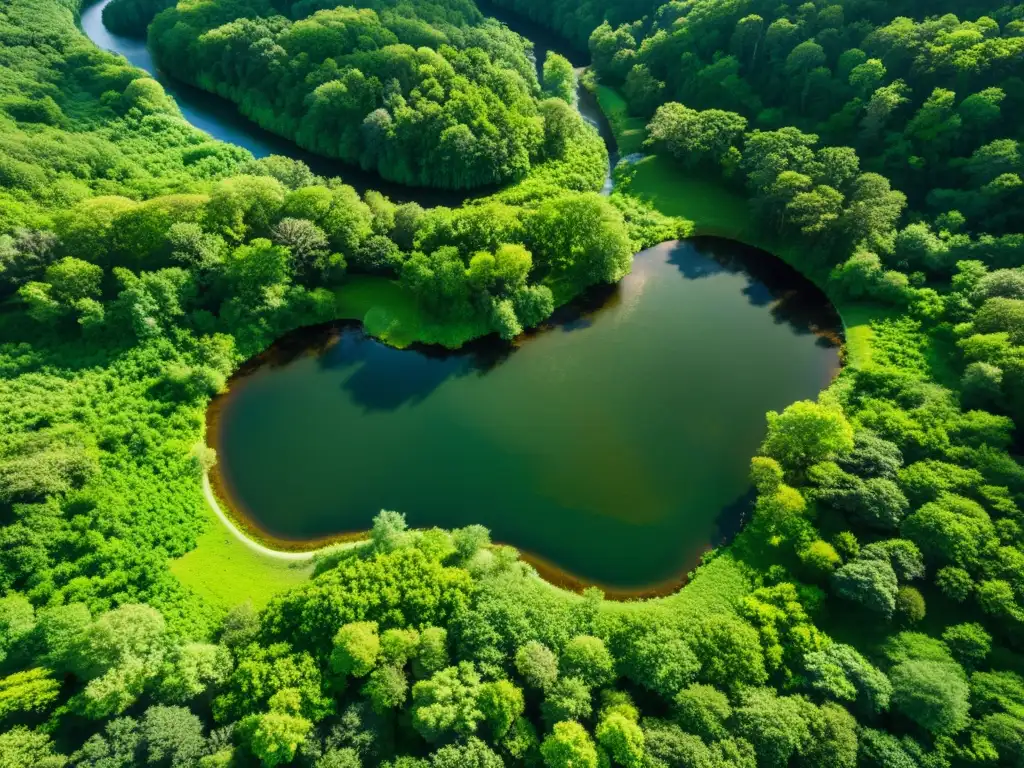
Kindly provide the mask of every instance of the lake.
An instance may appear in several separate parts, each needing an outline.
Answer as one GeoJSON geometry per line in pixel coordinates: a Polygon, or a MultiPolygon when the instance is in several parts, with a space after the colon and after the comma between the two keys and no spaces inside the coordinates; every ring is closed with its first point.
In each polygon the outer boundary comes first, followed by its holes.
{"type": "Polygon", "coordinates": [[[367,337],[358,327],[339,325],[304,330],[285,338],[245,368],[210,410],[209,438],[220,454],[214,481],[239,516],[276,543],[312,541],[366,528],[380,508],[402,511],[412,527],[486,525],[496,541],[517,546],[557,582],[579,580],[629,595],[676,584],[710,545],[723,542],[739,528],[750,505],[749,463],[765,433],[765,412],[818,394],[837,373],[839,320],[821,291],[772,256],[721,239],[664,243],[637,255],[633,272],[617,286],[599,290],[557,313],[550,325],[510,346],[491,338],[457,353],[425,349],[396,350],[367,337]]]}

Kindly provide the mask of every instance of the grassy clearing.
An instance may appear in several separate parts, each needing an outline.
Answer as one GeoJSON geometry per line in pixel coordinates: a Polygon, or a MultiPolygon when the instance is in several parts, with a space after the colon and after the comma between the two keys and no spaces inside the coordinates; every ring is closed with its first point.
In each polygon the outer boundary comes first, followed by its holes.
{"type": "Polygon", "coordinates": [[[411,292],[396,281],[381,277],[358,275],[351,277],[335,291],[337,318],[362,321],[369,334],[397,348],[403,348],[415,343],[438,344],[450,348],[458,348],[467,342],[490,332],[490,328],[480,319],[451,323],[432,322],[425,316],[411,292]]]}
{"type": "Polygon", "coordinates": [[[196,548],[170,563],[170,569],[184,585],[192,589],[212,605],[227,608],[249,601],[257,608],[261,608],[274,596],[310,578],[313,567],[312,562],[293,562],[278,560],[255,552],[233,536],[216,518],[211,510],[202,501],[208,522],[206,532],[199,537],[196,548]]]}
{"type": "Polygon", "coordinates": [[[736,560],[730,552],[725,551],[699,570],[696,578],[676,593],[660,599],[660,604],[664,607],[670,609],[675,617],[684,623],[696,622],[703,617],[716,613],[733,612],[740,599],[751,591],[753,586],[740,562],[736,560]]]}
{"type": "Polygon", "coordinates": [[[646,126],[643,119],[630,116],[625,99],[615,90],[606,86],[597,85],[594,91],[600,107],[607,118],[616,137],[616,141],[621,155],[627,155],[643,151],[643,143],[646,138],[646,126]]]}

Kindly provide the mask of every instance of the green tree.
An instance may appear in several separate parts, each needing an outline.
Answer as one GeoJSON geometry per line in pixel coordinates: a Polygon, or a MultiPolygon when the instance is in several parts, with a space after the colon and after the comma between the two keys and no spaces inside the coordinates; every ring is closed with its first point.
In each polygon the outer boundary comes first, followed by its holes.
{"type": "Polygon", "coordinates": [[[396,709],[402,706],[407,699],[409,686],[405,674],[400,667],[389,665],[384,665],[376,668],[369,674],[367,682],[362,689],[362,693],[368,697],[375,711],[382,714],[391,709],[396,709]]]}
{"type": "Polygon", "coordinates": [[[60,683],[52,678],[49,670],[42,668],[35,668],[12,674],[0,679],[0,721],[13,713],[46,712],[59,697],[60,683]]]}
{"type": "Polygon", "coordinates": [[[836,457],[852,450],[854,446],[853,429],[840,410],[808,401],[801,401],[789,406],[780,414],[773,411],[768,413],[768,434],[761,449],[763,454],[775,459],[792,471],[800,471],[814,463],[836,457]]]}
{"type": "Polygon", "coordinates": [[[591,687],[601,687],[612,682],[615,676],[615,662],[602,640],[593,636],[580,635],[569,641],[563,649],[560,661],[561,674],[566,677],[573,677],[581,680],[591,687]]]}
{"type": "Polygon", "coordinates": [[[523,713],[525,708],[525,704],[522,691],[506,679],[482,684],[479,690],[478,705],[485,722],[489,725],[495,741],[500,741],[509,731],[512,726],[523,713]]]}
{"type": "Polygon", "coordinates": [[[880,613],[887,618],[891,617],[896,608],[896,601],[898,590],[898,580],[895,572],[889,563],[878,560],[862,560],[858,559],[846,564],[833,574],[831,582],[837,595],[851,601],[858,603],[869,610],[880,613]]]}
{"type": "Polygon", "coordinates": [[[714,741],[722,739],[728,734],[727,723],[732,713],[732,708],[726,694],[709,685],[699,684],[692,684],[679,692],[674,699],[675,708],[674,719],[687,733],[695,734],[706,741],[714,741]]]}
{"type": "Polygon", "coordinates": [[[350,675],[357,677],[366,677],[376,665],[381,648],[377,622],[354,622],[341,626],[334,638],[334,649],[331,655],[331,668],[337,674],[343,677],[350,675]]]}
{"type": "Polygon", "coordinates": [[[541,707],[544,718],[551,724],[557,723],[563,720],[584,720],[590,717],[592,710],[592,700],[591,691],[587,684],[578,678],[561,677],[547,689],[541,707]]]}
{"type": "Polygon", "coordinates": [[[618,712],[614,712],[600,720],[595,733],[598,743],[609,753],[616,763],[627,768],[642,768],[645,763],[645,741],[644,734],[638,723],[618,712]]]}
{"type": "Polygon", "coordinates": [[[893,705],[896,710],[925,729],[936,735],[952,734],[961,731],[968,725],[970,708],[968,683],[962,669],[956,664],[922,660],[908,660],[896,665],[889,674],[893,687],[893,705]]]}
{"type": "Polygon", "coordinates": [[[545,91],[571,105],[576,103],[576,76],[574,68],[567,58],[553,52],[548,52],[543,63],[542,79],[545,91]]]}
{"type": "Polygon", "coordinates": [[[971,622],[949,626],[942,634],[942,639],[949,648],[954,657],[967,668],[976,668],[982,663],[991,651],[992,643],[992,638],[979,623],[971,622]]]}
{"type": "Polygon", "coordinates": [[[559,668],[558,659],[552,651],[540,642],[530,641],[517,650],[514,659],[515,666],[518,673],[529,686],[544,691],[550,688],[558,678],[559,668]]]}
{"type": "Polygon", "coordinates": [[[551,733],[542,742],[540,749],[547,768],[596,768],[599,764],[598,755],[592,738],[579,723],[572,721],[555,723],[551,733]]]}
{"type": "Polygon", "coordinates": [[[171,766],[175,768],[194,765],[205,752],[206,742],[203,733],[203,725],[199,718],[187,709],[180,707],[153,706],[146,710],[141,722],[141,731],[146,747],[148,765],[157,766],[171,766]]]}
{"type": "Polygon", "coordinates": [[[247,733],[252,752],[266,768],[287,764],[293,760],[300,745],[312,728],[312,723],[302,717],[281,712],[269,712],[250,716],[242,722],[241,728],[247,733]]]}
{"type": "Polygon", "coordinates": [[[478,704],[481,685],[479,675],[471,662],[462,662],[456,667],[450,667],[434,674],[430,679],[417,682],[412,688],[413,704],[413,726],[427,741],[436,742],[449,734],[467,736],[474,734],[480,720],[485,717],[478,704]]]}

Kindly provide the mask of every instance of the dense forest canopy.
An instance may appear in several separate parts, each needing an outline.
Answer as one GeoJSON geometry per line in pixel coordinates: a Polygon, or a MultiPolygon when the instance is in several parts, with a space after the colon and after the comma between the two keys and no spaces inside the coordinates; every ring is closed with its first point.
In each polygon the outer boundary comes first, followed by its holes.
{"type": "Polygon", "coordinates": [[[503,5],[591,46],[600,95],[624,94],[655,155],[618,171],[619,191],[604,197],[605,144],[572,108],[571,67],[552,59],[540,87],[522,41],[468,1],[334,4],[120,0],[109,7],[112,26],[138,33],[146,25],[161,61],[178,76],[229,97],[280,132],[403,181],[455,187],[514,180],[499,192],[454,209],[399,205],[279,156],[257,160],[190,127],[156,81],[93,46],[75,29],[75,0],[10,0],[0,8],[0,576],[0,766],[266,766],[448,768],[509,766],[663,768],[1021,768],[1024,759],[1024,471],[1014,456],[1024,401],[1024,257],[1020,232],[1024,7],[997,2],[772,2],[729,0],[652,3],[499,0],[503,5]],[[665,599],[623,604],[554,589],[482,528],[410,531],[400,513],[380,512],[366,544],[322,552],[307,583],[278,593],[262,610],[213,602],[168,569],[216,522],[203,510],[202,475],[217,458],[204,442],[204,408],[241,363],[293,327],[350,316],[385,338],[411,311],[417,340],[458,343],[490,331],[511,339],[588,286],[621,280],[638,248],[694,230],[641,198],[650,168],[660,169],[673,193],[698,180],[704,195],[742,201],[734,213],[830,292],[848,322],[865,312],[873,321],[841,377],[819,398],[768,414],[766,438],[750,469],[757,496],[750,523],[730,546],[710,553],[687,588],[665,599]],[[390,298],[352,315],[345,297],[368,286],[390,298]]]}
{"type": "Polygon", "coordinates": [[[538,84],[523,39],[492,20],[486,22],[472,2],[396,2],[380,0],[355,8],[306,1],[273,4],[265,0],[218,0],[180,4],[159,14],[149,29],[150,40],[158,63],[174,76],[233,100],[249,118],[315,152],[349,161],[400,183],[458,189],[492,185],[524,177],[532,165],[545,158],[544,115],[537,106],[538,84]]]}

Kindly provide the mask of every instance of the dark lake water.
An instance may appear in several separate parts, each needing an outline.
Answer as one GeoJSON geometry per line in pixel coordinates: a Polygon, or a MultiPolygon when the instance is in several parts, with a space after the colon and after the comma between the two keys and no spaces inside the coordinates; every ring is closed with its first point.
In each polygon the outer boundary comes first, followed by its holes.
{"type": "MultiPolygon", "coordinates": [[[[487,194],[496,190],[453,191],[411,187],[386,181],[375,173],[364,171],[359,167],[305,151],[292,142],[263,129],[240,113],[233,103],[215,95],[173,79],[159,70],[144,40],[113,34],[102,23],[102,10],[112,0],[100,0],[82,10],[80,22],[83,31],[98,48],[123,55],[132,64],[149,73],[175,101],[187,121],[213,138],[247,148],[257,159],[274,154],[292,157],[304,161],[315,173],[329,177],[339,177],[362,193],[373,188],[387,195],[395,202],[417,202],[426,207],[441,205],[456,206],[470,198],[487,194]]],[[[586,57],[537,25],[510,15],[501,15],[499,20],[533,42],[538,72],[549,50],[555,50],[582,67],[586,57]]],[[[599,130],[609,147],[614,147],[610,126],[591,94],[580,87],[578,107],[582,116],[599,130]]],[[[605,193],[611,189],[610,164],[605,193]]]]}
{"type": "Polygon", "coordinates": [[[560,312],[551,326],[514,347],[485,342],[459,353],[391,349],[350,326],[309,329],[282,340],[237,378],[211,411],[210,438],[219,451],[219,483],[237,511],[271,538],[303,541],[366,528],[381,508],[403,511],[412,526],[456,527],[478,522],[490,528],[496,540],[509,543],[582,579],[621,590],[639,590],[673,580],[694,565],[702,550],[735,532],[749,503],[748,462],[765,434],[765,412],[817,394],[838,371],[837,317],[819,290],[771,256],[718,239],[665,243],[637,255],[633,273],[620,283],[560,312]]]}

